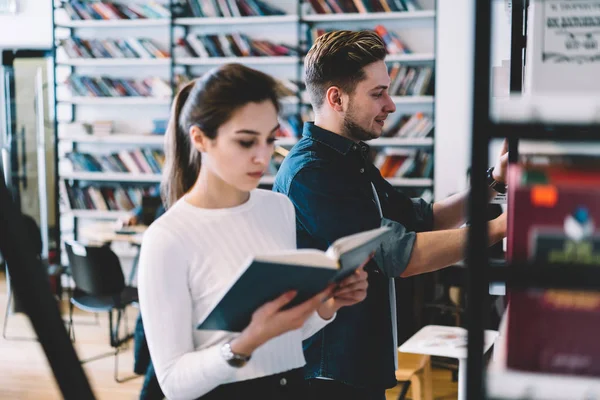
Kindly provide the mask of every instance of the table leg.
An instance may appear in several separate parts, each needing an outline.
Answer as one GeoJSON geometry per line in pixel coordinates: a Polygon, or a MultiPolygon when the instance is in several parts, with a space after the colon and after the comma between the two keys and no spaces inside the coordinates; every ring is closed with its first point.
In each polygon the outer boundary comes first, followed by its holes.
{"type": "Polygon", "coordinates": [[[458,367],[458,400],[466,400],[466,382],[467,368],[466,363],[467,365],[467,359],[458,359],[459,364],[458,367]]]}

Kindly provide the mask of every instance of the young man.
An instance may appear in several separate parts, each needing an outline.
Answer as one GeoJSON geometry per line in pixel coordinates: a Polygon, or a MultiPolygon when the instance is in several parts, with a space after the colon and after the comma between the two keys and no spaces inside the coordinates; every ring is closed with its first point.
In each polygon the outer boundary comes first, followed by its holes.
{"type": "MultiPolygon", "coordinates": [[[[287,156],[276,177],[273,189],[287,195],[295,205],[298,247],[325,249],[339,237],[387,224],[393,226],[396,236],[381,247],[368,267],[369,285],[367,299],[360,304],[340,310],[335,321],[305,342],[305,377],[310,381],[311,399],[385,399],[385,390],[396,385],[395,373],[397,352],[395,291],[392,278],[410,276],[438,270],[461,260],[467,240],[467,229],[458,227],[464,224],[467,194],[463,192],[431,205],[420,199],[411,199],[395,190],[367,159],[369,148],[364,142],[381,136],[385,119],[397,109],[387,91],[391,82],[384,61],[385,45],[376,33],[369,31],[338,31],[325,34],[318,38],[305,59],[306,83],[315,113],[315,122],[305,123],[303,137],[287,156]]],[[[491,245],[505,237],[506,219],[503,215],[488,223],[491,245]]],[[[507,158],[505,153],[490,174],[497,182],[504,182],[507,158]]]]}

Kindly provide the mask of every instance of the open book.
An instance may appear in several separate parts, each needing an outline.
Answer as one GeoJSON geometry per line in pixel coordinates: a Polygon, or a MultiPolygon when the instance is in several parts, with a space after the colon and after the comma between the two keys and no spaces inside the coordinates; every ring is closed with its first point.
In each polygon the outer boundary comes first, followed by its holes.
{"type": "Polygon", "coordinates": [[[297,290],[297,295],[286,307],[292,307],[305,301],[326,288],[328,284],[342,281],[368,260],[373,252],[378,249],[379,245],[393,231],[388,227],[383,227],[339,238],[325,252],[312,249],[302,249],[285,251],[251,257],[236,279],[222,293],[218,302],[201,320],[196,329],[221,330],[240,333],[249,324],[254,311],[267,302],[273,300],[288,290],[297,290]]]}

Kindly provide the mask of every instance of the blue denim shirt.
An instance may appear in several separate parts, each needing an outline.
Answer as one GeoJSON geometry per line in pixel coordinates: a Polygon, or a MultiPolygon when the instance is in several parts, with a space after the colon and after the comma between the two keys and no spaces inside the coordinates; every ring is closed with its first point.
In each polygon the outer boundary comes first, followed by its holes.
{"type": "Polygon", "coordinates": [[[306,379],[318,377],[330,378],[352,386],[378,390],[396,386],[389,288],[389,278],[400,276],[408,263],[417,232],[431,230],[433,225],[432,205],[420,199],[414,200],[396,191],[367,159],[369,148],[365,143],[358,143],[306,122],[302,138],[287,155],[275,179],[273,190],[286,194],[295,206],[298,248],[315,248],[325,250],[334,241],[340,237],[385,225],[393,226],[395,236],[381,245],[373,260],[366,268],[369,273],[369,286],[366,300],[356,305],[340,309],[335,320],[304,343],[306,361],[305,374],[306,379]],[[384,218],[380,217],[379,209],[373,193],[373,185],[377,193],[384,218]]]}

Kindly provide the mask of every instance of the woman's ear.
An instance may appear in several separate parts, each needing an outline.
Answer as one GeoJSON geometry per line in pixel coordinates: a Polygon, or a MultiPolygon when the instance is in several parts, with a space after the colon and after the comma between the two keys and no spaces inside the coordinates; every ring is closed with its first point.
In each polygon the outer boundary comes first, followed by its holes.
{"type": "Polygon", "coordinates": [[[343,106],[343,98],[342,93],[339,87],[335,86],[328,87],[326,94],[326,101],[329,106],[334,110],[338,112],[344,111],[343,106]]]}
{"type": "Polygon", "coordinates": [[[189,131],[190,139],[193,146],[200,152],[206,152],[207,147],[209,139],[200,128],[196,126],[192,126],[189,131]]]}

